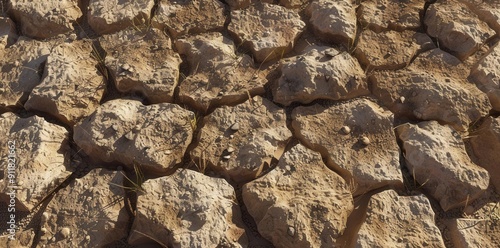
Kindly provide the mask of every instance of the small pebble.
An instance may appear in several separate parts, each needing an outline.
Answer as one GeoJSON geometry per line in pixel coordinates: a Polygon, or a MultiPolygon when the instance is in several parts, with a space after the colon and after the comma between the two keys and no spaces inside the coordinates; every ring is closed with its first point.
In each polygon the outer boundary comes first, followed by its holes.
{"type": "Polygon", "coordinates": [[[76,40],[77,39],[77,35],[74,33],[73,33],[69,35],[69,40],[72,41],[76,40]]]}
{"type": "Polygon", "coordinates": [[[334,57],[340,53],[336,52],[335,52],[331,49],[329,49],[325,51],[325,55],[332,57],[334,57]]]}
{"type": "Polygon", "coordinates": [[[169,155],[173,153],[172,152],[171,150],[167,150],[166,149],[165,154],[169,155]]]}
{"type": "Polygon", "coordinates": [[[220,91],[218,94],[219,96],[223,96],[224,95],[224,91],[220,91]]]}
{"type": "Polygon", "coordinates": [[[134,138],[134,134],[131,132],[129,132],[125,134],[125,138],[129,140],[133,140],[134,138]]]}
{"type": "Polygon", "coordinates": [[[405,102],[405,97],[403,96],[400,97],[400,102],[403,103],[405,102]]]}
{"type": "Polygon", "coordinates": [[[368,137],[364,136],[359,140],[361,141],[364,146],[365,144],[365,146],[370,144],[370,141],[368,137]]]}
{"type": "Polygon", "coordinates": [[[126,64],[123,64],[122,67],[122,69],[127,70],[131,69],[130,68],[130,65],[126,64]]]}
{"type": "Polygon", "coordinates": [[[230,155],[226,155],[222,157],[227,160],[231,158],[231,156],[230,155]]]}
{"type": "Polygon", "coordinates": [[[234,152],[234,148],[232,147],[228,147],[227,150],[228,153],[230,153],[234,152]]]}
{"type": "Polygon", "coordinates": [[[233,139],[234,137],[234,135],[230,135],[230,139],[233,139]]]}
{"type": "Polygon", "coordinates": [[[49,213],[45,212],[44,211],[41,217],[41,221],[42,223],[46,223],[49,217],[49,213]]]}
{"type": "Polygon", "coordinates": [[[40,230],[42,234],[42,235],[47,233],[47,229],[44,227],[43,226],[40,230]]]}
{"type": "Polygon", "coordinates": [[[289,226],[287,231],[288,235],[293,236],[295,235],[295,229],[293,227],[289,226]]]}
{"type": "Polygon", "coordinates": [[[347,133],[348,135],[351,131],[350,127],[346,126],[343,126],[341,129],[342,132],[347,135],[347,133]]]}
{"type": "Polygon", "coordinates": [[[238,122],[235,123],[229,128],[234,131],[238,131],[240,127],[238,122]]]}
{"type": "Polygon", "coordinates": [[[85,238],[85,240],[89,241],[91,237],[89,236],[91,235],[87,235],[85,238]]]}
{"type": "Polygon", "coordinates": [[[70,229],[67,227],[65,227],[61,229],[60,233],[63,238],[68,238],[70,234],[70,229]]]}

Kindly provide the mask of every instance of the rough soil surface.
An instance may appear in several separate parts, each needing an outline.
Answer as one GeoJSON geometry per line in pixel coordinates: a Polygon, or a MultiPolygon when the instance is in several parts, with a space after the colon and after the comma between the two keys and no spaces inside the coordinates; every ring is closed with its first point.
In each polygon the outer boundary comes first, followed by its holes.
{"type": "Polygon", "coordinates": [[[425,2],[427,1],[401,0],[369,0],[361,2],[361,3],[357,11],[361,25],[364,27],[379,33],[383,31],[392,30],[400,31],[407,30],[414,30],[421,27],[421,23],[419,13],[424,10],[425,2]]]}
{"type": "Polygon", "coordinates": [[[494,0],[108,0],[0,0],[0,247],[247,247],[252,248],[305,247],[500,247],[500,1],[494,0]]]}
{"type": "Polygon", "coordinates": [[[210,108],[243,102],[251,96],[264,93],[264,87],[267,81],[266,78],[268,70],[257,68],[254,63],[251,57],[245,54],[238,54],[235,48],[233,41],[220,33],[205,33],[207,34],[193,36],[188,39],[179,39],[175,45],[180,54],[185,55],[190,68],[189,76],[187,76],[179,87],[179,100],[184,103],[192,106],[202,112],[206,111],[210,108]]]}
{"type": "Polygon", "coordinates": [[[9,13],[12,17],[20,26],[20,31],[26,36],[39,39],[43,39],[52,37],[71,31],[73,28],[73,24],[76,24],[76,20],[82,16],[82,12],[78,5],[79,0],[49,1],[12,0],[9,0],[9,13]]]}
{"type": "Polygon", "coordinates": [[[373,69],[383,70],[392,69],[390,70],[401,69],[409,65],[412,59],[414,59],[417,54],[435,48],[435,46],[430,37],[425,34],[411,31],[405,31],[399,32],[393,31],[389,31],[377,33],[368,29],[362,32],[359,38],[358,45],[355,51],[355,55],[363,66],[373,69]],[[373,49],[375,45],[377,48],[373,49]]]}
{"type": "Polygon", "coordinates": [[[89,0],[87,19],[88,17],[88,23],[94,31],[100,34],[112,33],[127,28],[127,27],[138,26],[149,23],[151,16],[151,10],[155,4],[155,0],[136,0],[132,1],[114,0],[89,0]]]}
{"type": "Polygon", "coordinates": [[[97,108],[102,97],[106,86],[104,79],[97,68],[98,61],[92,58],[93,47],[90,41],[86,40],[60,44],[60,46],[54,47],[46,62],[42,80],[31,92],[30,96],[24,105],[27,110],[41,111],[47,113],[63,122],[73,125],[82,118],[87,116],[97,108]]]}
{"type": "Polygon", "coordinates": [[[127,225],[129,218],[129,214],[124,207],[125,203],[125,189],[121,186],[124,182],[124,175],[122,171],[112,171],[100,168],[93,170],[82,178],[77,179],[70,183],[67,188],[60,191],[51,201],[41,216],[40,245],[46,245],[50,247],[75,247],[79,246],[94,247],[106,245],[126,237],[128,232],[127,225]]]}
{"type": "Polygon", "coordinates": [[[260,178],[248,183],[243,186],[243,199],[250,213],[256,222],[260,233],[277,247],[332,247],[336,246],[336,240],[344,231],[347,219],[353,208],[352,198],[349,186],[339,175],[329,169],[323,162],[319,153],[311,150],[301,145],[297,145],[281,157],[279,162],[274,170],[260,178]]]}
{"type": "Polygon", "coordinates": [[[283,109],[266,99],[258,96],[246,102],[233,107],[226,106],[219,108],[203,119],[202,125],[204,125],[199,135],[199,143],[191,153],[195,165],[204,171],[207,167],[221,172],[232,180],[238,182],[253,180],[262,173],[264,167],[269,167],[273,158],[278,160],[292,134],[286,127],[286,115],[283,109]]]}
{"type": "Polygon", "coordinates": [[[69,163],[69,158],[68,133],[63,127],[49,123],[40,117],[34,116],[27,118],[20,118],[12,113],[5,113],[0,116],[1,137],[0,144],[4,147],[15,146],[18,160],[14,160],[17,174],[16,177],[18,188],[14,196],[7,193],[12,193],[9,175],[8,158],[11,150],[2,149],[1,154],[2,176],[0,182],[1,191],[0,198],[4,201],[9,201],[11,197],[15,197],[16,201],[16,205],[19,211],[31,211],[43,198],[47,196],[47,193],[55,188],[72,173],[69,163]]]}
{"type": "Polygon", "coordinates": [[[176,38],[187,33],[194,34],[210,31],[222,31],[226,19],[225,8],[221,1],[215,0],[158,0],[158,7],[156,10],[155,16],[152,20],[152,24],[160,29],[167,30],[172,37],[176,38]]]}
{"type": "Polygon", "coordinates": [[[460,59],[464,60],[478,49],[484,41],[494,35],[494,31],[490,29],[486,23],[480,20],[476,14],[463,3],[457,0],[437,0],[436,3],[431,5],[427,10],[424,22],[427,27],[427,32],[430,36],[438,39],[440,46],[448,49],[460,59]]]}
{"type": "Polygon", "coordinates": [[[402,146],[409,171],[418,183],[434,197],[438,200],[442,208],[445,210],[467,205],[468,201],[472,201],[481,196],[487,188],[489,184],[489,175],[486,170],[473,163],[466,152],[464,143],[460,135],[449,126],[441,125],[435,121],[421,122],[417,124],[407,124],[399,126],[397,129],[398,134],[404,146],[402,146]]]}
{"type": "Polygon", "coordinates": [[[174,94],[175,89],[178,83],[179,75],[179,68],[182,61],[178,53],[172,50],[172,46],[169,37],[164,35],[162,31],[157,29],[143,30],[137,30],[133,28],[128,28],[112,34],[102,36],[99,42],[100,45],[106,53],[105,58],[99,58],[109,70],[110,76],[115,83],[117,90],[124,93],[137,93],[142,95],[151,103],[173,102],[174,94]]]}
{"type": "Polygon", "coordinates": [[[492,107],[486,95],[475,86],[467,81],[465,75],[467,68],[455,57],[437,48],[419,55],[411,65],[401,70],[391,71],[376,71],[371,74],[370,79],[373,89],[373,94],[397,116],[421,120],[437,120],[452,125],[457,131],[465,131],[471,123],[488,114],[492,107]]]}
{"type": "Polygon", "coordinates": [[[466,216],[466,218],[458,218],[449,220],[446,224],[453,239],[453,245],[456,247],[479,247],[492,248],[500,246],[500,232],[497,226],[498,220],[500,216],[500,207],[498,203],[489,203],[475,212],[473,216],[466,216]]]}
{"type": "Polygon", "coordinates": [[[408,196],[399,196],[394,190],[387,190],[372,196],[369,202],[365,221],[358,232],[356,247],[418,247],[445,247],[440,231],[434,222],[435,214],[428,199],[424,195],[408,196]],[[388,226],[384,223],[392,223],[388,226]]]}
{"type": "Polygon", "coordinates": [[[129,239],[130,244],[140,244],[143,239],[147,241],[151,238],[164,246],[179,247],[246,247],[247,239],[242,223],[240,211],[237,205],[234,188],[223,179],[209,177],[197,172],[189,170],[181,170],[170,176],[149,180],[142,185],[143,190],[137,200],[137,208],[129,239]]]}
{"type": "Polygon", "coordinates": [[[283,7],[266,3],[258,3],[242,10],[236,10],[231,12],[231,22],[228,27],[229,31],[234,34],[239,44],[252,52],[254,59],[258,62],[266,61],[281,57],[293,49],[295,41],[302,32],[305,27],[305,23],[301,20],[299,15],[295,11],[287,9],[283,7]]]}
{"type": "Polygon", "coordinates": [[[496,33],[500,33],[500,2],[493,0],[463,0],[462,2],[466,4],[477,16],[480,20],[488,24],[489,27],[493,29],[496,33]]]}
{"type": "Polygon", "coordinates": [[[366,78],[362,69],[357,60],[348,53],[339,51],[330,47],[311,47],[304,54],[296,56],[285,61],[279,68],[281,75],[272,88],[273,91],[274,101],[287,106],[294,102],[298,102],[306,104],[318,99],[341,100],[350,99],[359,96],[369,94],[366,78]]]}
{"type": "Polygon", "coordinates": [[[494,118],[488,117],[481,126],[480,126],[470,134],[470,143],[472,146],[473,152],[477,159],[477,164],[486,169],[489,173],[491,178],[491,182],[497,190],[500,190],[500,174],[495,172],[499,169],[500,163],[500,156],[498,156],[498,152],[500,149],[500,117],[494,118]]]}
{"type": "Polygon", "coordinates": [[[42,75],[47,58],[52,49],[53,44],[34,40],[25,37],[21,37],[13,46],[1,51],[2,57],[0,58],[1,64],[0,104],[0,109],[9,109],[22,107],[31,92],[41,81],[42,75]]]}
{"type": "Polygon", "coordinates": [[[472,82],[476,83],[477,87],[481,90],[486,93],[491,103],[494,110],[500,111],[500,71],[498,65],[500,62],[500,46],[497,44],[480,60],[477,63],[471,70],[470,78],[472,82]]]}
{"type": "Polygon", "coordinates": [[[295,134],[301,142],[314,150],[319,151],[333,163],[333,169],[344,170],[352,177],[349,181],[357,193],[365,193],[376,188],[395,183],[402,183],[399,159],[400,155],[400,150],[397,144],[393,130],[393,114],[369,99],[357,99],[355,100],[326,108],[319,105],[295,108],[292,114],[292,126],[295,134]]]}
{"type": "Polygon", "coordinates": [[[355,38],[357,29],[356,8],[354,1],[350,0],[344,1],[313,0],[308,6],[306,10],[306,13],[309,18],[309,23],[311,24],[316,35],[325,40],[332,41],[340,41],[346,44],[352,44],[355,38]]]}
{"type": "Polygon", "coordinates": [[[74,140],[86,153],[107,162],[118,161],[130,167],[138,166],[142,169],[162,172],[172,168],[176,164],[180,162],[185,151],[192,138],[192,130],[191,121],[195,118],[193,113],[174,104],[167,103],[144,106],[141,102],[134,100],[128,100],[118,99],[107,102],[99,107],[94,113],[80,122],[74,129],[74,140]],[[165,134],[160,136],[154,135],[159,132],[165,134]]]}

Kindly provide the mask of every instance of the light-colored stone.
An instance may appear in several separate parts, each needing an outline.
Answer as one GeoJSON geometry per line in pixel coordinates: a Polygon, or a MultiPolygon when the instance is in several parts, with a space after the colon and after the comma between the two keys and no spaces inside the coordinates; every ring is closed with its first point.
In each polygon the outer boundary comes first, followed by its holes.
{"type": "Polygon", "coordinates": [[[243,47],[252,51],[254,58],[257,62],[262,62],[283,57],[283,55],[291,51],[296,41],[305,28],[305,24],[297,13],[284,7],[266,3],[257,3],[243,10],[235,10],[231,12],[231,22],[228,27],[229,31],[233,33],[238,41],[243,47]]]}
{"type": "Polygon", "coordinates": [[[494,110],[500,111],[500,47],[498,42],[494,47],[492,47],[488,53],[476,63],[471,70],[470,79],[475,83],[479,89],[486,93],[492,105],[494,110]]]}
{"type": "Polygon", "coordinates": [[[427,27],[427,33],[431,36],[437,38],[440,46],[450,50],[456,56],[463,61],[469,56],[478,50],[480,46],[489,38],[495,34],[494,31],[489,28],[487,24],[483,22],[464,4],[455,0],[439,0],[427,9],[424,22],[427,27]]]}
{"type": "Polygon", "coordinates": [[[64,43],[54,48],[47,60],[43,76],[42,82],[34,88],[24,106],[28,110],[33,110],[45,112],[71,125],[75,124],[79,120],[89,115],[97,108],[106,88],[106,82],[96,67],[98,61],[94,59],[90,56],[93,50],[93,46],[91,41],[76,41],[71,43],[64,43]]]}
{"type": "Polygon", "coordinates": [[[176,42],[176,46],[179,53],[186,55],[190,70],[189,75],[180,83],[179,90],[179,98],[181,102],[188,104],[203,112],[210,108],[217,107],[223,105],[233,105],[248,100],[250,96],[265,93],[264,86],[267,81],[266,79],[267,71],[257,69],[251,57],[245,54],[236,54],[233,41],[219,33],[208,33],[195,36],[185,39],[181,39],[176,42]]]}
{"type": "Polygon", "coordinates": [[[224,179],[212,178],[197,172],[186,170],[179,170],[171,176],[148,180],[143,185],[144,192],[137,198],[137,212],[128,241],[132,245],[139,245],[148,240],[142,233],[147,235],[166,247],[246,247],[247,241],[239,208],[236,202],[235,191],[224,179]]]}
{"type": "Polygon", "coordinates": [[[126,179],[121,172],[115,172],[104,169],[94,169],[82,178],[75,179],[65,188],[57,192],[57,193],[47,206],[46,211],[48,217],[46,222],[42,223],[42,228],[46,229],[45,235],[41,233],[41,237],[50,237],[55,235],[55,240],[48,239],[44,242],[40,242],[38,246],[61,247],[65,246],[78,247],[93,247],[102,246],[126,237],[128,232],[129,215],[125,207],[125,191],[122,185],[126,179]],[[85,238],[89,235],[89,239],[85,238]]]}
{"type": "Polygon", "coordinates": [[[82,16],[82,12],[78,6],[78,0],[50,1],[13,0],[10,0],[9,12],[17,23],[19,23],[21,31],[24,35],[34,38],[43,39],[53,37],[73,30],[73,24],[75,24],[77,19],[82,16]]]}
{"type": "Polygon", "coordinates": [[[372,196],[368,204],[366,218],[359,231],[355,247],[419,247],[445,247],[445,245],[440,232],[434,221],[434,215],[430,202],[424,195],[408,196],[399,196],[394,190],[387,190],[372,196]]]}
{"type": "Polygon", "coordinates": [[[169,33],[173,38],[177,38],[182,35],[187,34],[194,34],[203,33],[209,31],[217,31],[222,30],[226,19],[224,12],[224,7],[223,3],[217,0],[185,0],[181,1],[173,0],[160,0],[156,14],[152,21],[153,25],[161,29],[167,29],[169,33]]]}
{"type": "Polygon", "coordinates": [[[346,226],[347,218],[354,208],[352,196],[347,183],[337,174],[329,169],[323,162],[319,153],[310,150],[301,145],[297,145],[283,155],[276,168],[264,176],[244,185],[242,191],[243,199],[248,210],[256,222],[259,231],[264,237],[272,242],[275,247],[336,247],[336,240],[343,232],[346,226]]]}
{"type": "Polygon", "coordinates": [[[408,169],[417,182],[431,195],[438,200],[442,208],[446,211],[453,208],[464,206],[478,198],[488,188],[490,176],[486,170],[473,163],[466,152],[464,144],[460,135],[449,126],[441,125],[435,121],[429,121],[416,124],[405,124],[398,127],[397,130],[398,135],[402,142],[403,148],[408,169]]]}
{"type": "Polygon", "coordinates": [[[84,150],[88,155],[98,158],[106,162],[118,161],[130,167],[137,165],[146,170],[161,172],[167,171],[180,162],[186,149],[192,138],[192,129],[191,122],[194,118],[194,114],[174,104],[164,103],[145,106],[138,101],[117,99],[104,103],[91,115],[76,125],[74,129],[74,139],[78,146],[84,150]],[[125,138],[130,132],[132,139],[125,138]]]}
{"type": "Polygon", "coordinates": [[[327,41],[337,43],[352,44],[356,35],[356,24],[357,20],[356,15],[356,6],[353,0],[341,1],[317,0],[313,0],[306,9],[306,13],[309,18],[309,20],[316,35],[320,38],[327,41]]]}
{"type": "Polygon", "coordinates": [[[317,104],[312,106],[295,108],[292,113],[292,125],[295,136],[305,145],[319,152],[330,161],[334,163],[337,170],[344,170],[352,176],[354,184],[357,188],[356,194],[361,194],[376,188],[391,184],[396,185],[401,185],[403,180],[401,174],[399,158],[400,153],[393,130],[393,114],[368,99],[357,99],[352,101],[332,106],[327,108],[317,104]],[[346,136],[342,131],[342,126],[351,126],[351,132],[346,136]],[[363,137],[369,138],[370,142],[368,146],[364,145],[361,139],[363,137]]]}
{"type": "Polygon", "coordinates": [[[298,102],[306,104],[318,99],[343,100],[369,94],[368,88],[364,72],[356,59],[346,52],[340,52],[333,48],[325,47],[312,47],[304,54],[288,59],[280,66],[281,76],[272,86],[274,101],[287,106],[294,102],[298,102]]]}
{"type": "Polygon", "coordinates": [[[404,31],[400,32],[392,31],[377,33],[368,29],[362,32],[359,38],[355,52],[355,55],[362,65],[367,66],[371,69],[383,70],[392,69],[400,69],[408,66],[411,60],[418,54],[424,51],[436,48],[430,37],[425,34],[412,31],[404,31]]]}
{"type": "Polygon", "coordinates": [[[416,30],[421,26],[419,13],[424,10],[425,1],[417,0],[369,0],[361,2],[361,3],[357,13],[361,24],[362,25],[378,33],[383,31],[392,30],[398,31],[409,30],[416,30]]]}
{"type": "Polygon", "coordinates": [[[119,31],[128,27],[140,27],[149,24],[151,11],[154,5],[155,0],[90,0],[87,14],[88,22],[94,31],[100,34],[107,34],[119,31]]]}
{"type": "Polygon", "coordinates": [[[500,247],[500,230],[498,227],[498,222],[500,219],[500,206],[498,202],[496,203],[489,203],[480,209],[476,213],[477,218],[464,218],[450,219],[445,222],[449,231],[450,238],[454,247],[476,247],[493,248],[500,247]]]}
{"type": "Polygon", "coordinates": [[[500,2],[497,0],[459,0],[465,3],[477,16],[481,20],[489,25],[489,27],[496,31],[498,35],[500,32],[500,2]]]}
{"type": "Polygon", "coordinates": [[[13,21],[9,18],[5,17],[0,17],[0,48],[8,47],[12,45],[17,41],[18,37],[15,25],[13,21]]]}
{"type": "Polygon", "coordinates": [[[105,64],[113,76],[118,90],[125,93],[135,92],[139,92],[147,98],[150,103],[173,102],[173,94],[178,82],[179,74],[179,66],[182,61],[179,55],[171,49],[171,45],[168,37],[163,34],[162,31],[153,28],[146,31],[138,31],[132,28],[129,28],[124,30],[110,35],[106,35],[100,38],[100,44],[107,53],[105,60],[105,64]]]}
{"type": "Polygon", "coordinates": [[[38,41],[29,39],[25,37],[20,37],[17,43],[0,53],[0,109],[4,109],[21,108],[27,99],[33,88],[41,82],[41,76],[48,56],[53,47],[52,43],[38,41]]]}
{"type": "Polygon", "coordinates": [[[9,204],[12,196],[16,199],[15,208],[19,211],[30,211],[52,190],[70,175],[69,157],[68,132],[62,127],[50,123],[39,117],[35,116],[27,118],[20,118],[12,113],[6,113],[0,116],[0,144],[3,149],[0,149],[0,162],[3,178],[0,179],[0,200],[9,204]],[[18,185],[21,180],[24,184],[13,191],[9,186],[18,185]],[[9,176],[15,176],[11,182],[9,176]]]}
{"type": "Polygon", "coordinates": [[[279,158],[283,152],[286,143],[291,136],[291,133],[286,126],[286,116],[285,111],[266,99],[257,96],[243,103],[232,107],[224,106],[217,109],[203,120],[204,127],[201,130],[199,143],[191,153],[192,158],[198,166],[208,166],[215,170],[220,171],[234,181],[239,182],[243,182],[254,179],[259,175],[266,164],[270,165],[272,158],[279,158]],[[229,158],[223,159],[225,149],[229,144],[236,149],[229,158]],[[240,127],[238,131],[231,130],[231,125],[237,121],[240,127]],[[218,137],[222,134],[222,138],[218,137]],[[229,137],[233,134],[233,138],[229,137]]]}
{"type": "Polygon", "coordinates": [[[477,161],[478,165],[486,169],[489,173],[491,178],[491,182],[495,187],[497,192],[500,192],[500,173],[497,172],[500,170],[500,158],[499,154],[500,148],[500,117],[494,118],[488,117],[476,130],[469,134],[470,136],[470,143],[471,143],[474,155],[477,157],[477,161]]]}
{"type": "Polygon", "coordinates": [[[465,66],[455,57],[439,49],[434,49],[418,56],[410,66],[402,70],[373,72],[369,78],[372,86],[372,92],[381,102],[399,117],[408,117],[421,120],[435,120],[452,125],[456,130],[461,131],[467,130],[469,124],[488,114],[492,107],[486,95],[475,86],[466,80],[468,72],[465,66]],[[400,102],[401,96],[405,98],[404,102],[400,102]]]}

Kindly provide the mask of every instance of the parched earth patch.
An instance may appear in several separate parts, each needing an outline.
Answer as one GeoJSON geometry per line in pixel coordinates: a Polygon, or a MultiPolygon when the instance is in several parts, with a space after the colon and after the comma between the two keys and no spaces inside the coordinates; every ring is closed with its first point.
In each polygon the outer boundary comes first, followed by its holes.
{"type": "Polygon", "coordinates": [[[0,11],[0,247],[420,247],[500,247],[500,3],[495,0],[338,0],[290,0],[268,1],[244,0],[74,0],[54,1],[1,0],[0,11]]]}

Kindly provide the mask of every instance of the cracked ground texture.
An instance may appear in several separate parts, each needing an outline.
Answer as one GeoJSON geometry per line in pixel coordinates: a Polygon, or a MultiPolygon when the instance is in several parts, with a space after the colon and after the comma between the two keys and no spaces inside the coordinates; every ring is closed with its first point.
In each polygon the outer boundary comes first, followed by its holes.
{"type": "Polygon", "coordinates": [[[500,2],[494,0],[166,0],[0,0],[0,247],[397,247],[500,247],[500,2]]]}

